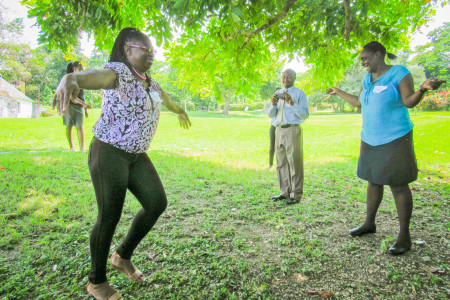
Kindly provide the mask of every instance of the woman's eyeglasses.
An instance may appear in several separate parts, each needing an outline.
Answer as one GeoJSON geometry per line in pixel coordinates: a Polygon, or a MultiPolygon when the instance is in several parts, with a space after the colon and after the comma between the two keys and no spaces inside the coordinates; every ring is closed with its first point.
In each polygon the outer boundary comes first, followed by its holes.
{"type": "Polygon", "coordinates": [[[156,52],[153,48],[149,48],[144,46],[132,44],[127,44],[126,46],[137,48],[143,49],[146,52],[152,55],[155,55],[156,53],[156,52]]]}

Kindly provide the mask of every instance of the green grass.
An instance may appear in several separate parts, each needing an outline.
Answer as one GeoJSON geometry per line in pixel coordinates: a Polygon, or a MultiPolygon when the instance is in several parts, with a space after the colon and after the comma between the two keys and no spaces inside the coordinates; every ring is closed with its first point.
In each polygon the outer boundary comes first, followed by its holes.
{"type": "MultiPolygon", "coordinates": [[[[213,113],[192,112],[190,116],[194,126],[189,130],[180,129],[174,114],[163,113],[157,133],[148,153],[159,173],[169,198],[169,206],[154,228],[137,249],[133,261],[150,279],[144,284],[132,284],[124,277],[109,268],[108,275],[111,282],[128,299],[288,299],[321,298],[308,292],[332,291],[339,299],[392,298],[447,299],[449,289],[448,240],[450,223],[449,219],[450,141],[449,137],[450,115],[445,113],[413,113],[415,148],[420,171],[418,180],[412,185],[415,204],[412,222],[412,241],[426,241],[425,245],[414,245],[412,251],[401,257],[389,257],[384,251],[396,238],[398,227],[394,202],[388,187],[378,215],[378,233],[361,238],[351,238],[347,231],[364,220],[366,183],[355,176],[359,149],[361,116],[356,114],[312,114],[303,126],[305,165],[305,193],[301,203],[287,207],[269,200],[270,196],[279,193],[275,169],[267,170],[269,121],[261,112],[235,113],[229,116],[213,113]]],[[[5,299],[76,299],[85,297],[86,275],[89,269],[89,235],[96,218],[96,203],[87,165],[87,154],[68,152],[60,116],[36,119],[0,119],[0,168],[0,218],[0,298],[5,299]]],[[[139,205],[132,195],[127,196],[122,218],[117,228],[111,252],[124,236],[139,205]]],[[[85,122],[87,145],[92,137],[91,129],[99,114],[96,110],[85,122]]]]}

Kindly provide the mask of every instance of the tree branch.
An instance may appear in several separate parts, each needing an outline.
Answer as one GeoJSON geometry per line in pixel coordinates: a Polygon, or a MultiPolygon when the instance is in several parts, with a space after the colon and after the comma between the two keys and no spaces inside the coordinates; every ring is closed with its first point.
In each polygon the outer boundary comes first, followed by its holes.
{"type": "Polygon", "coordinates": [[[351,13],[350,4],[350,0],[343,0],[343,4],[345,11],[345,25],[344,38],[347,42],[349,40],[349,36],[352,29],[351,22],[351,13]]]}
{"type": "Polygon", "coordinates": [[[242,34],[246,36],[246,38],[241,48],[241,49],[245,48],[247,44],[253,36],[263,31],[285,17],[288,14],[289,10],[298,0],[289,0],[283,8],[281,12],[274,17],[265,24],[254,30],[250,31],[242,31],[236,32],[231,35],[226,37],[226,40],[230,40],[234,38],[236,36],[240,34],[242,34]]]}
{"type": "Polygon", "coordinates": [[[216,41],[216,43],[211,47],[209,52],[204,56],[200,65],[197,69],[193,74],[194,75],[201,70],[208,56],[209,56],[212,52],[214,56],[214,52],[213,52],[218,43],[218,41],[216,41]]]}

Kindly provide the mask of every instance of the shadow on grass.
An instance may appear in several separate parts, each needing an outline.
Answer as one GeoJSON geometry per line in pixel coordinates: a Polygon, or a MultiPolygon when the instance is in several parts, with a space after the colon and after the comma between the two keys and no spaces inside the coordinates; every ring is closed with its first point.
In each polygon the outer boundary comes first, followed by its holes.
{"type": "MultiPolygon", "coordinates": [[[[357,225],[364,219],[365,201],[365,184],[354,175],[356,162],[354,157],[340,163],[308,164],[305,171],[305,195],[300,204],[289,206],[271,201],[270,196],[278,193],[275,170],[253,170],[223,165],[163,151],[152,151],[150,155],[161,177],[169,199],[169,206],[154,228],[137,249],[133,260],[150,279],[138,287],[131,285],[127,279],[108,269],[109,280],[128,298],[153,299],[256,298],[293,299],[309,297],[308,291],[330,290],[342,297],[366,298],[379,293],[382,286],[391,286],[380,292],[387,297],[402,297],[419,274],[422,287],[416,289],[417,296],[437,297],[445,291],[440,274],[431,276],[425,270],[430,264],[445,269],[445,246],[438,241],[446,232],[442,225],[449,207],[445,202],[445,196],[431,189],[424,188],[415,192],[420,196],[416,214],[414,234],[428,243],[424,246],[417,246],[406,256],[394,259],[384,254],[380,246],[396,234],[397,224],[392,197],[387,193],[379,214],[379,233],[359,239],[353,239],[347,233],[352,224],[357,225]],[[441,219],[425,217],[440,214],[441,219]],[[421,260],[422,255],[427,255],[431,260],[421,260]],[[360,271],[371,269],[370,273],[360,271]]],[[[1,205],[0,225],[4,229],[0,235],[0,256],[2,263],[0,269],[0,296],[13,299],[40,298],[51,299],[73,299],[83,296],[89,264],[89,234],[96,217],[96,205],[87,167],[87,156],[81,159],[78,153],[43,152],[4,154],[1,162],[9,167],[0,173],[1,205]]],[[[118,225],[111,252],[115,249],[126,234],[133,216],[141,205],[128,193],[121,221],[118,225]]]]}

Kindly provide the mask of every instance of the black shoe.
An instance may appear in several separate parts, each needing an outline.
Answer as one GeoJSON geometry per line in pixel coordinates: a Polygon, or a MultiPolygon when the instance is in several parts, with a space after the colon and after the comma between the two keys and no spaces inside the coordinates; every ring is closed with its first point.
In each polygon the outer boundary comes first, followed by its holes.
{"type": "Polygon", "coordinates": [[[355,236],[359,236],[371,233],[376,233],[376,226],[369,228],[365,228],[361,226],[356,228],[355,228],[349,231],[350,235],[355,236]]]}
{"type": "Polygon", "coordinates": [[[285,204],[289,205],[298,203],[301,201],[293,198],[289,198],[289,199],[285,201],[285,204]]]}
{"type": "Polygon", "coordinates": [[[276,196],[272,196],[272,200],[275,201],[280,201],[286,199],[288,199],[288,197],[282,194],[276,196]]]}
{"type": "Polygon", "coordinates": [[[392,255],[399,255],[403,254],[411,249],[411,244],[405,247],[397,245],[397,243],[395,243],[390,249],[389,247],[388,253],[392,255]]]}

